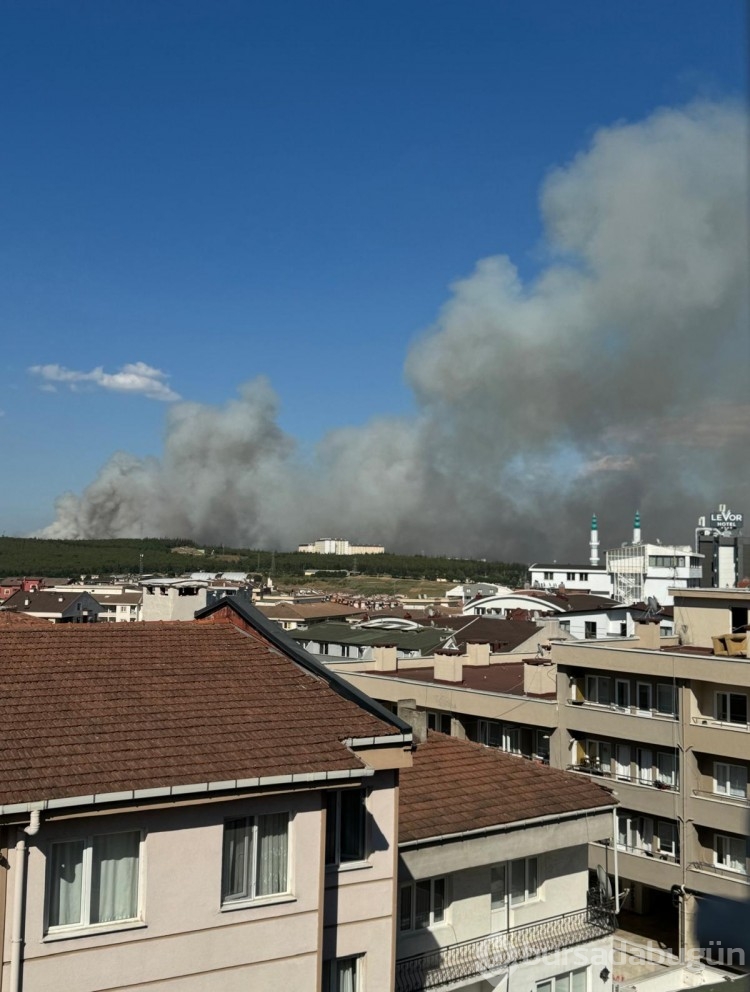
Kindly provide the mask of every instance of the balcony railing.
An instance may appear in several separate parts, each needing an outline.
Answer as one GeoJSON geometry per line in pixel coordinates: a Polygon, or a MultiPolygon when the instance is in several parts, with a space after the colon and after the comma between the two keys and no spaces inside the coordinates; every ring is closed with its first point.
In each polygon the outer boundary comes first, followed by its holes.
{"type": "Polygon", "coordinates": [[[397,961],[395,992],[420,992],[495,973],[508,965],[597,939],[612,933],[616,924],[614,912],[600,901],[598,889],[589,892],[587,908],[472,940],[450,945],[397,961]]]}

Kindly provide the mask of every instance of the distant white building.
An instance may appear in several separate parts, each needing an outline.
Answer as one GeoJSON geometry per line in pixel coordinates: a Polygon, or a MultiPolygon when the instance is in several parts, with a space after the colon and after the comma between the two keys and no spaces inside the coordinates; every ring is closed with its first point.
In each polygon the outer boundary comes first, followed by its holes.
{"type": "Polygon", "coordinates": [[[356,555],[383,554],[385,550],[384,546],[376,545],[352,545],[348,540],[331,538],[317,540],[309,544],[300,544],[296,550],[300,553],[326,554],[335,555],[356,555]]]}

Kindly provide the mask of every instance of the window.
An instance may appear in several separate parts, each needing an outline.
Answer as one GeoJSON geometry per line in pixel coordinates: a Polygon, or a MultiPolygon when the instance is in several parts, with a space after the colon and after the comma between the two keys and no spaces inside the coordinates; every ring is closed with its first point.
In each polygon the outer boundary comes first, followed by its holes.
{"type": "Polygon", "coordinates": [[[638,781],[642,784],[651,784],[653,780],[653,754],[650,748],[636,747],[636,760],[638,777],[638,781]]]}
{"type": "Polygon", "coordinates": [[[570,620],[560,620],[559,623],[560,630],[566,632],[570,632],[570,620]]]}
{"type": "Polygon", "coordinates": [[[743,694],[727,692],[716,692],[716,719],[721,722],[737,724],[747,725],[747,696],[743,694]]]}
{"type": "Polygon", "coordinates": [[[652,708],[652,687],[650,683],[646,683],[638,682],[636,688],[636,702],[637,710],[642,713],[650,713],[652,708]]]}
{"type": "Polygon", "coordinates": [[[586,992],[587,984],[587,968],[582,968],[574,971],[570,971],[536,984],[536,992],[586,992]]]}
{"type": "Polygon", "coordinates": [[[735,765],[717,761],[714,765],[714,793],[742,799],[747,799],[747,767],[735,765]]]}
{"type": "Polygon", "coordinates": [[[627,851],[646,853],[651,853],[653,845],[653,838],[654,834],[652,818],[625,813],[620,813],[618,817],[618,847],[627,851]]]}
{"type": "Polygon", "coordinates": [[[677,860],[679,857],[679,851],[678,834],[676,824],[669,821],[659,820],[657,824],[657,834],[660,856],[664,859],[671,858],[677,860]]]}
{"type": "Polygon", "coordinates": [[[566,581],[575,581],[575,573],[573,572],[567,572],[566,575],[566,581]]]}
{"type": "Polygon", "coordinates": [[[656,711],[661,714],[675,716],[677,712],[676,697],[676,687],[672,684],[657,684],[656,691],[656,711]]]}
{"type": "Polygon", "coordinates": [[[584,573],[579,573],[579,581],[588,581],[589,576],[587,572],[582,572],[584,573]]]}
{"type": "Polygon", "coordinates": [[[747,874],[747,842],[745,838],[735,836],[715,834],[715,864],[727,870],[747,874]]]}
{"type": "Polygon", "coordinates": [[[586,753],[587,763],[590,768],[595,771],[599,771],[605,774],[609,774],[611,768],[612,750],[612,746],[610,742],[594,740],[587,740],[586,745],[586,753]]]}
{"type": "Polygon", "coordinates": [[[366,814],[365,797],[365,789],[353,789],[327,793],[326,799],[326,865],[334,865],[362,861],[366,859],[365,830],[366,814]]]}
{"type": "Polygon", "coordinates": [[[584,633],[585,639],[596,639],[597,635],[597,625],[595,621],[585,621],[584,626],[584,633]]]}
{"type": "Polygon", "coordinates": [[[491,908],[493,911],[504,910],[506,906],[507,891],[506,882],[506,868],[505,864],[499,864],[491,867],[490,889],[491,895],[491,908]]]}
{"type": "Polygon", "coordinates": [[[534,746],[534,757],[549,765],[550,753],[550,732],[540,730],[536,730],[534,736],[535,745],[534,746]]]}
{"type": "Polygon", "coordinates": [[[623,709],[630,709],[630,685],[629,681],[619,679],[615,681],[615,703],[618,708],[623,709]]]}
{"type": "Polygon", "coordinates": [[[618,744],[616,747],[616,775],[618,779],[628,781],[631,779],[631,750],[630,745],[618,744]]]}
{"type": "Polygon", "coordinates": [[[448,735],[451,733],[451,714],[434,711],[427,711],[427,721],[428,729],[436,731],[448,735]]]}
{"type": "Polygon", "coordinates": [[[359,987],[360,965],[360,957],[350,957],[323,962],[323,973],[322,992],[357,992],[359,987]]]}
{"type": "Polygon", "coordinates": [[[547,581],[552,581],[553,579],[553,572],[549,571],[545,571],[544,574],[544,580],[547,581]]]}
{"type": "Polygon", "coordinates": [[[536,857],[513,860],[509,863],[510,877],[511,905],[516,906],[539,898],[538,861],[536,857]]]}
{"type": "Polygon", "coordinates": [[[586,678],[586,696],[588,701],[602,705],[610,705],[611,701],[611,681],[609,677],[588,675],[586,678]]]}
{"type": "Polygon", "coordinates": [[[480,719],[478,723],[478,742],[491,747],[502,748],[503,744],[502,723],[495,721],[482,720],[480,719]]]}
{"type": "Polygon", "coordinates": [[[70,928],[95,926],[139,920],[139,871],[142,836],[139,830],[122,833],[96,836],[51,844],[48,858],[48,901],[47,924],[50,931],[70,928]]]}
{"type": "Polygon", "coordinates": [[[222,898],[224,903],[241,902],[288,892],[289,813],[282,813],[233,819],[226,822],[224,829],[222,898]]]}
{"type": "Polygon", "coordinates": [[[677,765],[676,754],[673,752],[657,752],[657,783],[668,788],[675,789],[677,784],[677,765]]]}
{"type": "Polygon", "coordinates": [[[400,886],[399,921],[399,930],[404,932],[430,928],[445,921],[446,903],[446,878],[440,877],[407,883],[400,886]]]}

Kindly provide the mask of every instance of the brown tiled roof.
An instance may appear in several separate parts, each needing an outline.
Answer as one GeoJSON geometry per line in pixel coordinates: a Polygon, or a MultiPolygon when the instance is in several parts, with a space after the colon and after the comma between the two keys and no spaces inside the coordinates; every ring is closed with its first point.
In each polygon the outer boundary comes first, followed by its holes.
{"type": "MultiPolygon", "coordinates": [[[[450,682],[434,680],[434,668],[415,668],[401,667],[401,661],[397,672],[370,671],[368,674],[384,676],[389,674],[394,678],[405,679],[410,681],[425,682],[483,691],[523,696],[532,694],[524,693],[524,661],[480,666],[462,665],[462,682],[450,682]]],[[[556,693],[552,691],[545,694],[533,694],[537,698],[556,698],[556,693]]],[[[529,663],[534,663],[537,659],[525,659],[529,663]]]]}
{"type": "Polygon", "coordinates": [[[503,651],[511,651],[544,628],[532,621],[506,619],[495,617],[462,615],[460,616],[442,616],[425,622],[426,624],[453,630],[456,642],[460,647],[468,642],[475,642],[500,645],[503,651]]]}
{"type": "Polygon", "coordinates": [[[304,671],[292,660],[226,621],[210,623],[154,623],[70,625],[45,624],[44,629],[0,629],[0,692],[2,696],[2,733],[0,737],[0,805],[123,791],[309,772],[361,768],[361,763],[341,741],[351,737],[379,736],[399,731],[335,692],[323,678],[304,671]]]}
{"type": "Polygon", "coordinates": [[[334,603],[282,603],[275,605],[270,605],[259,603],[257,607],[263,614],[271,619],[298,620],[304,620],[332,618],[343,618],[351,616],[362,615],[365,611],[361,609],[334,603]]]}
{"type": "Polygon", "coordinates": [[[86,590],[59,592],[45,590],[36,592],[19,590],[6,600],[3,605],[7,607],[39,613],[62,613],[72,605],[80,597],[89,595],[86,590]]]}
{"type": "Polygon", "coordinates": [[[46,629],[51,626],[49,621],[36,617],[31,616],[14,610],[0,609],[0,629],[9,628],[42,628],[46,629]]]}
{"type": "Polygon", "coordinates": [[[608,790],[578,775],[549,767],[478,744],[430,732],[426,741],[418,745],[414,753],[412,767],[401,770],[399,797],[399,842],[420,840],[513,823],[519,821],[615,805],[616,801],[608,790]]]}

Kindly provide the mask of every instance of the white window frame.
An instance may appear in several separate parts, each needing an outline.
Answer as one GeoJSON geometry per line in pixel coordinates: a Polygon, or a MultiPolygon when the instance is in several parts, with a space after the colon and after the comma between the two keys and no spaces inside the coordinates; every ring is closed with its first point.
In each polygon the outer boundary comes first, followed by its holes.
{"type": "Polygon", "coordinates": [[[586,675],[586,702],[598,705],[611,706],[612,692],[611,677],[602,675],[586,675]],[[602,695],[606,695],[606,701],[602,702],[601,699],[602,695]],[[603,694],[601,690],[606,685],[606,692],[603,694]]]}
{"type": "Polygon", "coordinates": [[[507,861],[507,872],[506,877],[509,890],[510,906],[513,908],[542,900],[542,883],[539,864],[541,860],[536,856],[523,858],[507,861]],[[524,882],[524,891],[522,895],[514,893],[514,866],[523,864],[524,882]],[[531,881],[535,875],[535,884],[532,888],[531,881]]]}
{"type": "Polygon", "coordinates": [[[68,838],[60,838],[49,842],[45,888],[45,936],[53,937],[82,931],[95,932],[123,929],[144,925],[144,907],[145,835],[143,829],[110,831],[68,838]],[[127,834],[138,835],[138,868],[136,906],[135,915],[127,918],[103,922],[90,922],[91,917],[93,849],[94,838],[110,837],[127,834]],[[81,875],[81,911],[80,920],[74,923],[51,925],[52,863],[51,851],[57,844],[78,843],[83,844],[81,875]]]}
{"type": "Polygon", "coordinates": [[[714,764],[714,786],[713,790],[714,794],[737,799],[747,799],[747,788],[748,774],[746,766],[733,764],[728,762],[722,762],[716,761],[714,764]],[[741,777],[744,781],[744,785],[741,789],[737,787],[732,788],[732,771],[733,769],[742,773],[741,777]]]}
{"type": "Polygon", "coordinates": [[[677,824],[671,821],[659,820],[656,826],[656,835],[659,847],[659,854],[665,859],[671,859],[677,862],[679,847],[679,834],[677,824]]]}
{"type": "Polygon", "coordinates": [[[670,751],[658,751],[656,754],[656,781],[661,784],[666,786],[671,789],[676,789],[678,781],[678,766],[677,753],[670,751]]]}
{"type": "Polygon", "coordinates": [[[624,812],[618,815],[618,828],[617,845],[620,850],[633,853],[644,853],[648,854],[653,853],[654,822],[652,817],[643,816],[636,813],[624,812]],[[624,833],[625,843],[621,840],[624,833]]]}
{"type": "Polygon", "coordinates": [[[718,722],[738,726],[747,726],[748,709],[747,704],[747,694],[743,693],[738,693],[725,690],[715,691],[715,718],[718,722]],[[735,721],[731,719],[731,701],[732,697],[744,698],[745,702],[745,714],[746,718],[744,722],[740,721],[735,721]],[[720,715],[721,711],[720,700],[724,696],[724,708],[727,719],[722,719],[720,715]]]}
{"type": "Polygon", "coordinates": [[[678,713],[678,708],[677,687],[672,683],[657,683],[656,688],[656,712],[662,715],[676,717],[678,713]],[[670,705],[666,708],[662,708],[659,697],[665,690],[669,693],[670,699],[670,705]]]}
{"type": "Polygon", "coordinates": [[[261,901],[272,901],[291,895],[291,860],[292,846],[291,825],[292,817],[288,811],[279,811],[278,813],[260,814],[227,818],[224,822],[224,831],[222,847],[222,876],[221,903],[222,907],[234,908],[240,905],[261,901]],[[285,888],[276,892],[257,895],[258,881],[258,833],[259,821],[267,816],[287,816],[287,855],[285,875],[285,888]],[[228,824],[244,822],[245,828],[250,830],[245,856],[246,872],[246,891],[236,895],[227,894],[227,880],[226,876],[227,860],[226,849],[228,824]]]}
{"type": "Polygon", "coordinates": [[[551,977],[541,981],[536,982],[535,992],[587,992],[588,988],[589,966],[571,970],[551,977]],[[583,981],[575,982],[575,978],[582,975],[583,981]]]}
{"type": "Polygon", "coordinates": [[[714,864],[719,868],[739,874],[747,875],[747,838],[733,835],[727,835],[716,832],[714,836],[714,864]],[[740,851],[744,850],[744,854],[737,858],[731,852],[732,847],[739,848],[740,851]],[[742,867],[735,867],[735,863],[741,863],[742,867]],[[724,848],[724,852],[720,855],[720,848],[724,848]]]}
{"type": "Polygon", "coordinates": [[[341,866],[367,864],[369,855],[368,820],[368,794],[366,789],[362,788],[348,790],[338,790],[326,793],[326,845],[325,860],[327,869],[336,869],[341,866]],[[341,851],[342,832],[341,828],[342,800],[344,793],[350,794],[355,793],[361,797],[362,813],[363,821],[361,839],[361,856],[357,858],[342,860],[341,851]],[[330,830],[334,831],[333,841],[334,853],[333,861],[328,859],[328,839],[330,830]],[[333,813],[336,819],[335,824],[332,828],[330,821],[331,805],[335,806],[333,813]]]}
{"type": "Polygon", "coordinates": [[[631,686],[629,680],[619,679],[615,679],[615,696],[614,703],[617,708],[622,711],[629,711],[630,707],[631,686]],[[624,692],[622,693],[623,701],[620,703],[620,693],[624,688],[624,692]]]}
{"type": "Polygon", "coordinates": [[[636,682],[636,693],[635,700],[637,713],[640,715],[651,715],[653,706],[653,687],[651,683],[643,682],[636,682]],[[648,693],[648,707],[642,707],[640,696],[641,689],[647,689],[648,693]]]}
{"type": "Polygon", "coordinates": [[[654,754],[652,748],[637,746],[636,751],[637,781],[641,784],[651,785],[654,780],[654,754]]]}
{"type": "Polygon", "coordinates": [[[449,890],[449,876],[436,876],[428,879],[413,880],[399,885],[398,923],[399,933],[404,934],[431,930],[448,922],[448,908],[450,903],[449,890]],[[423,925],[417,923],[417,892],[421,887],[422,891],[429,886],[429,908],[427,916],[427,922],[423,925]],[[403,906],[404,893],[408,891],[410,903],[409,926],[402,926],[403,906]],[[442,886],[442,907],[440,915],[437,910],[436,891],[442,886]]]}
{"type": "Polygon", "coordinates": [[[344,992],[340,979],[340,969],[354,965],[354,982],[348,985],[346,992],[356,992],[364,987],[364,955],[353,955],[345,958],[330,959],[323,962],[322,992],[344,992]]]}
{"type": "Polygon", "coordinates": [[[592,770],[600,771],[606,775],[610,775],[612,766],[613,756],[613,747],[611,742],[595,739],[586,739],[585,745],[589,768],[592,770]]]}

